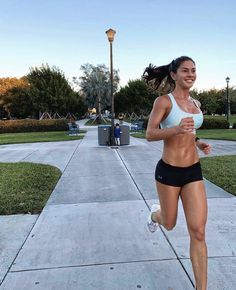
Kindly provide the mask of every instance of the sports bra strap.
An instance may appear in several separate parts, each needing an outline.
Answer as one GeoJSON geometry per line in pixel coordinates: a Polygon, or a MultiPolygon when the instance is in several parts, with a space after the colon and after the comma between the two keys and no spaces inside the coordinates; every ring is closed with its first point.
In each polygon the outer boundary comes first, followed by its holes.
{"type": "Polygon", "coordinates": [[[195,106],[200,110],[200,107],[198,103],[194,98],[190,97],[195,106]]]}

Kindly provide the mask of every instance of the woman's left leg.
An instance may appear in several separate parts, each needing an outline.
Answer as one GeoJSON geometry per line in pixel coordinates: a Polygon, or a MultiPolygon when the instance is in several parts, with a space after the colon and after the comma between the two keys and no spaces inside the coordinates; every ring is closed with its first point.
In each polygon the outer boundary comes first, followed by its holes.
{"type": "Polygon", "coordinates": [[[180,193],[182,201],[187,223],[188,230],[190,235],[190,256],[192,264],[196,285],[197,290],[207,290],[207,248],[205,240],[205,228],[207,220],[207,202],[205,188],[203,181],[196,181],[183,186],[180,193]]]}

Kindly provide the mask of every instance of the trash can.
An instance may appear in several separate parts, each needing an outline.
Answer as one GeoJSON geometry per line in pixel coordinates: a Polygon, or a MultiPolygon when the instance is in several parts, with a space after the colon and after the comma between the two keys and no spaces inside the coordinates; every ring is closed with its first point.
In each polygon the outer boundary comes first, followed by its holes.
{"type": "Polygon", "coordinates": [[[121,125],[120,128],[121,132],[120,141],[120,145],[129,145],[130,143],[130,129],[129,125],[121,125]]]}
{"type": "Polygon", "coordinates": [[[103,145],[108,146],[110,144],[111,132],[111,125],[99,125],[98,128],[98,143],[99,145],[103,145]]]}

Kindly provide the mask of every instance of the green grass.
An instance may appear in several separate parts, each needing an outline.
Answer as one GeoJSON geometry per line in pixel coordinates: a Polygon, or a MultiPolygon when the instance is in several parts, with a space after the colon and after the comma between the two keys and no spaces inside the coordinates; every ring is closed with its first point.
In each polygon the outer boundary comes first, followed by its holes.
{"type": "Polygon", "coordinates": [[[57,168],[49,165],[19,162],[21,163],[0,163],[0,215],[23,214],[29,213],[33,214],[41,212],[50,195],[61,175],[61,171],[57,168]]]}
{"type": "Polygon", "coordinates": [[[137,133],[130,132],[130,135],[137,138],[146,138],[145,135],[146,135],[146,131],[142,131],[144,132],[135,132],[137,133]]]}
{"type": "MultiPolygon", "coordinates": [[[[49,142],[62,141],[66,141],[82,139],[83,135],[74,136],[70,136],[68,135],[68,131],[55,131],[51,132],[37,132],[17,133],[8,133],[0,134],[0,145],[7,144],[27,143],[40,142],[49,142]]],[[[85,131],[80,130],[81,134],[87,132],[85,131]]]]}
{"type": "Polygon", "coordinates": [[[197,131],[197,136],[200,138],[210,139],[227,140],[231,140],[236,141],[236,129],[208,129],[200,130],[202,129],[198,130],[197,131]]]}
{"type": "Polygon", "coordinates": [[[208,180],[212,182],[222,188],[226,191],[236,196],[236,155],[231,155],[233,156],[227,156],[209,157],[201,158],[201,164],[203,172],[203,176],[208,180]]]}

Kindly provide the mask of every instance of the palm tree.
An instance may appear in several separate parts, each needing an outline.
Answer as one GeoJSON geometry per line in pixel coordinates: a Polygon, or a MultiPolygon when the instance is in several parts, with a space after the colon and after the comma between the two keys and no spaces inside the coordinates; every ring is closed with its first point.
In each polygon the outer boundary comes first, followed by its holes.
{"type": "MultiPolygon", "coordinates": [[[[80,85],[82,91],[86,98],[87,103],[89,107],[96,107],[98,114],[97,119],[97,123],[101,123],[101,116],[102,110],[106,108],[111,106],[110,97],[110,73],[108,68],[104,65],[100,65],[96,66],[96,67],[90,64],[86,64],[80,67],[84,74],[80,79],[79,85],[80,85]]],[[[118,72],[115,70],[114,75],[113,86],[115,91],[117,90],[119,81],[118,72]]],[[[75,77],[74,79],[75,83],[76,81],[75,77]]]]}

